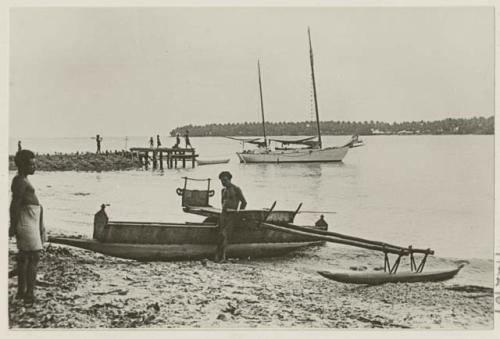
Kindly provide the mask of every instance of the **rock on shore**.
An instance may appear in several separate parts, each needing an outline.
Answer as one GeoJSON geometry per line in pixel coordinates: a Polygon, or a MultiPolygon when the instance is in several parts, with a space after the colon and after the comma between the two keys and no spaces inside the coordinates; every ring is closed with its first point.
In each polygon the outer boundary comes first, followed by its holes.
{"type": "MultiPolygon", "coordinates": [[[[89,152],[83,153],[57,154],[36,154],[37,166],[37,170],[42,171],[93,171],[97,172],[104,171],[111,171],[137,169],[142,166],[137,157],[133,158],[131,152],[120,151],[106,152],[100,154],[90,153],[89,152]]],[[[17,170],[14,161],[14,156],[9,156],[9,170],[17,170]]]]}

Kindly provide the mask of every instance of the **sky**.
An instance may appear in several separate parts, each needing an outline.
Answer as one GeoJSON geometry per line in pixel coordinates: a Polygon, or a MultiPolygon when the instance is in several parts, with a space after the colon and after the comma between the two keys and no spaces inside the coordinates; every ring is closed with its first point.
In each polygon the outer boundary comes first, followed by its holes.
{"type": "Polygon", "coordinates": [[[314,119],[307,27],[311,29],[320,120],[394,122],[494,115],[494,8],[455,7],[437,8],[329,8],[12,8],[10,14],[9,133],[11,137],[110,136],[167,134],[175,127],[190,124],[260,122],[260,106],[257,65],[260,59],[265,113],[267,121],[301,121],[314,119]]]}

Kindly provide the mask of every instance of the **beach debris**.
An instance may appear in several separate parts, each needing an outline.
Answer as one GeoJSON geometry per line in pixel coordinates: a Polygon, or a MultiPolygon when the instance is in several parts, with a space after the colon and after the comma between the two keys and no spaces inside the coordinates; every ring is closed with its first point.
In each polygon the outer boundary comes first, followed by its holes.
{"type": "Polygon", "coordinates": [[[350,266],[349,269],[353,271],[366,271],[367,269],[367,267],[365,266],[350,266]]]}
{"type": "Polygon", "coordinates": [[[480,286],[472,285],[454,285],[446,287],[445,288],[446,290],[450,290],[469,293],[488,293],[493,294],[493,288],[480,286]]]}
{"type": "Polygon", "coordinates": [[[48,287],[53,286],[56,284],[45,281],[37,279],[36,281],[36,285],[39,286],[48,287]]]}
{"type": "Polygon", "coordinates": [[[152,309],[157,312],[161,311],[160,310],[160,307],[158,303],[159,302],[154,302],[156,303],[150,304],[147,306],[147,309],[152,309]]]}
{"type": "Polygon", "coordinates": [[[119,295],[124,295],[128,294],[129,291],[128,290],[120,289],[114,289],[114,290],[99,292],[92,292],[92,294],[99,295],[115,294],[115,293],[119,295]]]}
{"type": "Polygon", "coordinates": [[[234,316],[240,315],[241,311],[237,309],[239,308],[238,307],[237,303],[236,305],[232,304],[234,303],[228,302],[227,307],[222,310],[222,312],[229,313],[234,316]]]}

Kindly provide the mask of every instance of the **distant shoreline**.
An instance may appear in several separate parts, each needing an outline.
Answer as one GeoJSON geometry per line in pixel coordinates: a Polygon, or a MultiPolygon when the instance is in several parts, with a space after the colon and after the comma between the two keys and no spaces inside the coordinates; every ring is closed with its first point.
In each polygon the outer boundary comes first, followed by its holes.
{"type": "MultiPolygon", "coordinates": [[[[475,117],[467,119],[447,119],[436,121],[429,121],[395,122],[391,123],[376,121],[353,122],[349,121],[320,121],[321,135],[359,135],[363,136],[374,135],[488,135],[494,135],[494,116],[486,117],[475,117]]],[[[196,126],[191,124],[175,128],[170,132],[170,136],[184,135],[187,130],[191,137],[206,136],[248,136],[263,135],[262,122],[245,122],[241,123],[208,124],[196,126]]],[[[287,135],[294,136],[316,135],[317,131],[316,121],[301,121],[299,122],[265,122],[266,135],[281,136],[287,135]]]]}

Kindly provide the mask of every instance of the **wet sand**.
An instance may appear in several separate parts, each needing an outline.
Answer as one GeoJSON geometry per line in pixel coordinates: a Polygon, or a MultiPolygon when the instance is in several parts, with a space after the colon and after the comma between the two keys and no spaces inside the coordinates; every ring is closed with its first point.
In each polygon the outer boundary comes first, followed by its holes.
{"type": "MultiPolygon", "coordinates": [[[[281,258],[254,260],[232,260],[228,263],[217,264],[207,260],[186,262],[156,262],[146,263],[109,257],[83,250],[52,244],[45,251],[41,260],[36,295],[39,301],[31,307],[15,299],[17,281],[15,277],[9,278],[9,327],[14,328],[292,328],[322,328],[355,329],[359,328],[414,329],[493,329],[493,288],[442,283],[387,284],[371,287],[338,283],[321,277],[314,269],[307,269],[295,264],[302,254],[297,253],[281,258]]],[[[15,246],[10,243],[10,269],[14,268],[15,246]]]]}

